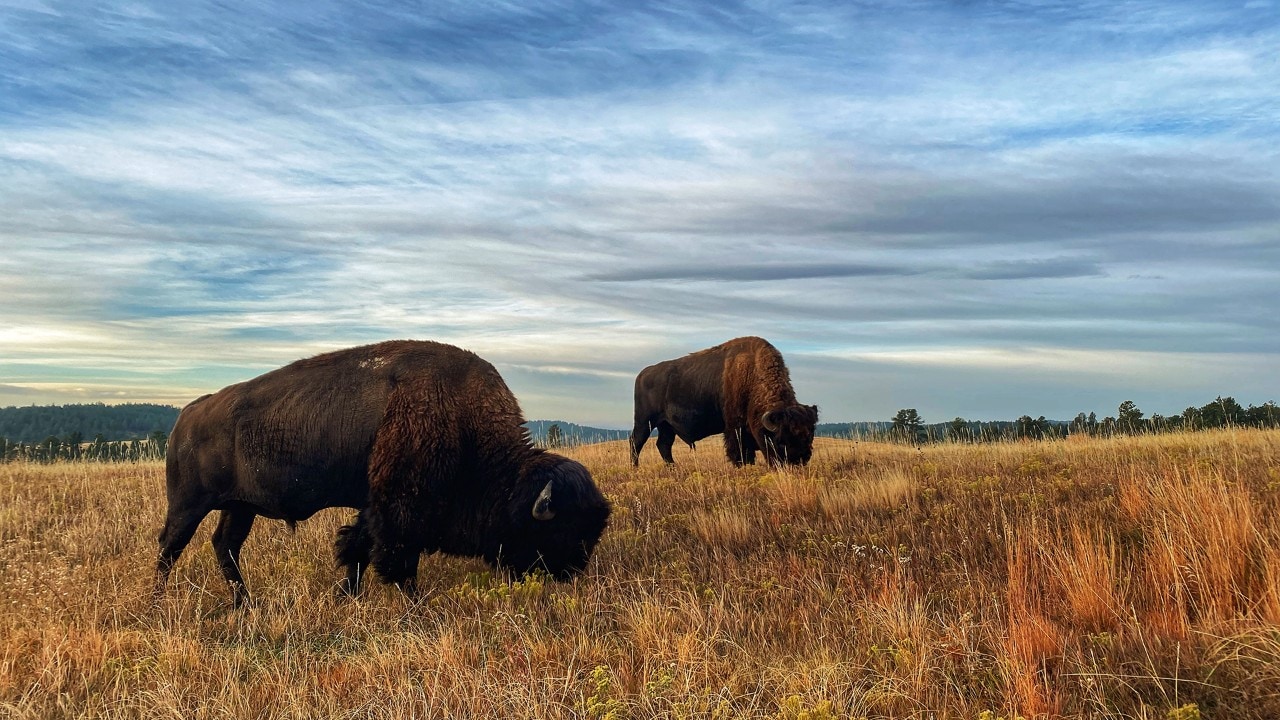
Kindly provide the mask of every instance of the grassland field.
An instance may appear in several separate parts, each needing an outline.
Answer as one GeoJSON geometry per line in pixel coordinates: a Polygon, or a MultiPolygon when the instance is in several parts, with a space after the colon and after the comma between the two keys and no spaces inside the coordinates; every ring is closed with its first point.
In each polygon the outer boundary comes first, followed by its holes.
{"type": "Polygon", "coordinates": [[[376,583],[357,601],[335,600],[332,540],[352,511],[328,510],[290,531],[280,522],[259,520],[241,556],[254,605],[235,611],[209,548],[210,516],[175,569],[167,598],[153,606],[150,595],[157,536],[165,509],[163,464],[0,464],[0,718],[779,718],[1153,718],[1280,719],[1280,431],[1231,430],[1128,438],[910,446],[820,439],[805,468],[732,467],[714,438],[676,452],[677,466],[664,467],[651,447],[634,470],[623,442],[566,449],[590,469],[615,511],[587,573],[572,583],[494,576],[479,559],[424,557],[417,601],[376,583]]]}

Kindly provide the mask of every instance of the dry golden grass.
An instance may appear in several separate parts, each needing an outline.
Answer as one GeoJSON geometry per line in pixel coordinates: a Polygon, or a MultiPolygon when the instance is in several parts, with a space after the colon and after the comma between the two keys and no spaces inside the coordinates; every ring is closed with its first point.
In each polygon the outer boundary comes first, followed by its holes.
{"type": "Polygon", "coordinates": [[[1280,718],[1280,432],[1232,431],[1129,439],[909,447],[821,440],[807,469],[732,468],[712,439],[695,452],[677,447],[677,467],[663,467],[651,447],[636,470],[621,442],[574,449],[615,505],[614,517],[587,574],[571,584],[495,579],[479,561],[433,557],[422,563],[424,598],[414,603],[379,585],[355,603],[333,600],[332,538],[350,512],[328,510],[290,533],[281,522],[259,521],[244,550],[245,573],[257,603],[235,612],[209,551],[209,520],[176,568],[168,596],[155,608],[148,597],[158,529],[165,509],[161,465],[0,465],[0,717],[349,718],[845,718],[1113,717],[1162,719],[1193,702],[1205,717],[1280,718]]]}

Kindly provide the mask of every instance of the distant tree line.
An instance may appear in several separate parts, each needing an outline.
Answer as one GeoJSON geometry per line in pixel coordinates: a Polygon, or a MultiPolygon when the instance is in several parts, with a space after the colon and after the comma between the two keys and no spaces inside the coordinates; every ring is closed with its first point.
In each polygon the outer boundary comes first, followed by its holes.
{"type": "Polygon", "coordinates": [[[173,426],[180,410],[172,406],[143,403],[112,405],[96,403],[55,406],[0,407],[0,436],[16,443],[43,444],[49,437],[64,438],[72,433],[79,433],[86,437],[102,436],[107,441],[141,440],[149,437],[156,431],[168,432],[173,426]]]}
{"type": "Polygon", "coordinates": [[[525,423],[532,441],[540,447],[549,448],[573,446],[625,439],[629,437],[630,431],[600,428],[580,425],[562,420],[532,420],[525,423]]]}
{"type": "Polygon", "coordinates": [[[62,437],[50,436],[39,442],[15,442],[0,436],[0,461],[7,462],[17,461],[47,463],[62,461],[131,462],[164,459],[168,437],[166,432],[156,430],[145,438],[128,440],[108,441],[99,433],[92,441],[86,442],[81,432],[71,432],[62,437]]]}
{"type": "Polygon", "coordinates": [[[1231,427],[1280,428],[1280,407],[1272,400],[1257,406],[1242,407],[1232,396],[1220,397],[1200,407],[1188,407],[1179,415],[1166,416],[1156,413],[1148,417],[1130,399],[1120,403],[1115,416],[1107,416],[1099,421],[1094,413],[1079,413],[1066,427],[1067,433],[1085,433],[1098,436],[1129,435],[1170,432],[1207,430],[1231,427]]]}
{"type": "Polygon", "coordinates": [[[1120,403],[1116,415],[1098,419],[1096,413],[1079,413],[1071,422],[1024,415],[1013,421],[973,421],[958,417],[948,422],[928,424],[914,408],[901,409],[889,422],[822,425],[818,429],[819,435],[861,437],[919,444],[934,442],[977,442],[1019,439],[1054,439],[1076,434],[1104,437],[1186,431],[1196,431],[1230,427],[1280,428],[1280,407],[1272,400],[1258,406],[1243,407],[1233,397],[1219,397],[1201,407],[1188,407],[1181,414],[1169,416],[1154,414],[1148,417],[1131,399],[1120,403]]]}

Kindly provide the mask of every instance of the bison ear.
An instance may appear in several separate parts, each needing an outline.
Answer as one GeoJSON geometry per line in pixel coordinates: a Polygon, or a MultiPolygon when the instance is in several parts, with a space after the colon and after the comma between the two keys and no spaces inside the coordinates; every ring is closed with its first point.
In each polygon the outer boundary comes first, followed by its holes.
{"type": "Polygon", "coordinates": [[[818,406],[814,405],[809,405],[805,407],[811,411],[815,424],[819,416],[818,406]]]}
{"type": "Polygon", "coordinates": [[[761,424],[764,428],[766,430],[772,433],[777,431],[779,427],[777,420],[778,411],[774,411],[764,413],[761,418],[761,424]]]}
{"type": "Polygon", "coordinates": [[[550,520],[555,517],[555,512],[552,506],[552,491],[554,480],[550,480],[543,489],[533,504],[532,515],[536,520],[543,521],[550,520]]]}

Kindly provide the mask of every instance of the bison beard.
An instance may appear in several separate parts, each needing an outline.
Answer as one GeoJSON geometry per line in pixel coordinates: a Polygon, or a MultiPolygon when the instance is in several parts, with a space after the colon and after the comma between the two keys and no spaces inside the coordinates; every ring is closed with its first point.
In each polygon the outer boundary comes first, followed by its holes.
{"type": "Polygon", "coordinates": [[[816,406],[798,404],[782,356],[769,342],[757,337],[743,337],[680,358],[651,365],[640,372],[635,383],[634,425],[630,440],[632,463],[638,466],[639,454],[654,429],[658,430],[657,447],[665,463],[674,463],[671,452],[676,437],[691,445],[712,434],[723,433],[727,459],[738,465],[754,463],[756,451],[761,451],[771,464],[803,464],[809,461],[818,413],[816,406]]]}
{"type": "Polygon", "coordinates": [[[498,567],[522,573],[540,568],[563,580],[583,570],[607,523],[610,508],[582,464],[532,447],[516,400],[493,366],[468,351],[433,342],[395,341],[330,353],[301,361],[202,398],[184,408],[171,435],[167,457],[168,510],[156,568],[156,595],[162,593],[171,569],[201,521],[211,510],[223,511],[212,541],[220,567],[238,606],[248,598],[239,566],[239,551],[257,515],[297,522],[328,506],[361,508],[355,522],[340,529],[334,550],[339,564],[347,569],[343,589],[354,594],[371,560],[381,578],[413,593],[419,554],[433,551],[479,557],[498,567]]]}

